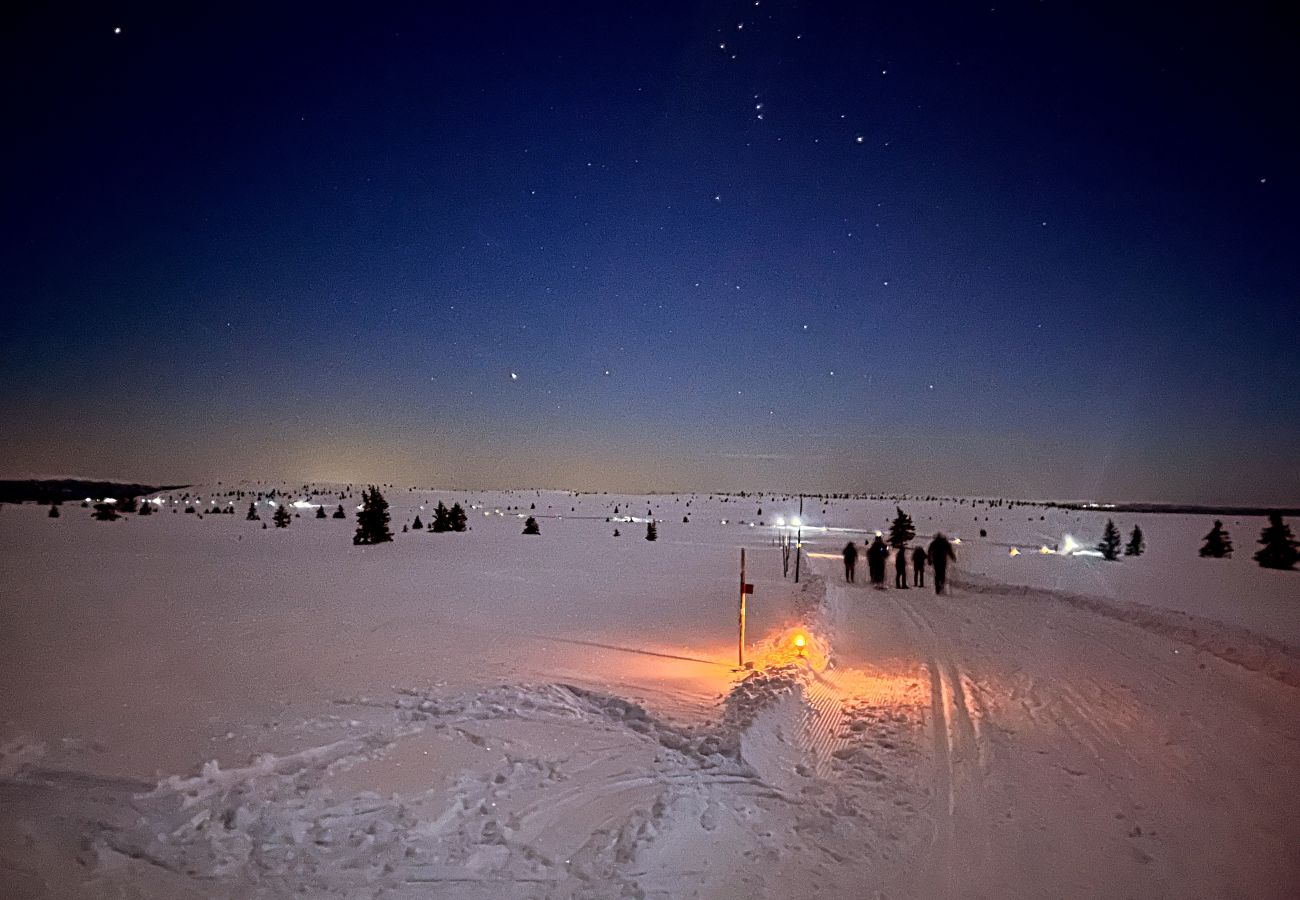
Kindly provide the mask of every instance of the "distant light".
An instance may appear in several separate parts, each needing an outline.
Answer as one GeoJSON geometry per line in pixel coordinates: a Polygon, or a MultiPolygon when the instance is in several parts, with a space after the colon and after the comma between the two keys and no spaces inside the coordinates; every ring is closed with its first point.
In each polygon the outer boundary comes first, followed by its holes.
{"type": "Polygon", "coordinates": [[[122,30],[121,27],[115,27],[114,30],[114,34],[121,34],[122,30]]]}
{"type": "Polygon", "coordinates": [[[806,645],[806,637],[801,633],[797,633],[793,639],[794,646],[798,648],[804,648],[806,645]]]}
{"type": "Polygon", "coordinates": [[[1009,552],[1009,556],[1014,557],[1020,555],[1020,551],[1016,548],[1012,547],[1009,552]]]}
{"type": "Polygon", "coordinates": [[[962,542],[960,538],[954,538],[953,543],[956,544],[961,544],[962,542]]]}
{"type": "Polygon", "coordinates": [[[799,517],[793,518],[791,523],[793,528],[802,528],[802,523],[799,517]]]}
{"type": "Polygon", "coordinates": [[[878,530],[877,529],[874,533],[876,537],[882,537],[883,535],[882,531],[878,530]]]}
{"type": "Polygon", "coordinates": [[[776,522],[777,527],[785,527],[785,521],[783,517],[779,517],[776,522]]]}
{"type": "Polygon", "coordinates": [[[513,372],[510,373],[510,378],[512,381],[516,381],[518,377],[517,373],[513,372]]]}

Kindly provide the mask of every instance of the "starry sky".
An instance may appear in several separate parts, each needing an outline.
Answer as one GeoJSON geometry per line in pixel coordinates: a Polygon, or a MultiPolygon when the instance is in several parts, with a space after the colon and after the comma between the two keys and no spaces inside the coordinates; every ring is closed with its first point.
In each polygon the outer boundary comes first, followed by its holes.
{"type": "Polygon", "coordinates": [[[0,331],[0,453],[5,477],[80,475],[158,482],[274,477],[465,487],[543,486],[601,490],[761,489],[956,493],[1030,498],[1300,503],[1300,229],[1297,225],[1297,39],[1277,9],[1240,3],[1201,13],[1196,4],[744,2],[384,4],[287,8],[28,4],[4,21],[3,327],[0,331]]]}

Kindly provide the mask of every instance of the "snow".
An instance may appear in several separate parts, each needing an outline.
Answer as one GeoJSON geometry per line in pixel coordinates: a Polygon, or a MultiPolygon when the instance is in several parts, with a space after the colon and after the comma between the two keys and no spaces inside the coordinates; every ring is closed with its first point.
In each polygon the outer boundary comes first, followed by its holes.
{"type": "MultiPolygon", "coordinates": [[[[1238,550],[1232,560],[1201,560],[1195,552],[1211,521],[1198,517],[899,500],[926,539],[936,528],[962,540],[949,596],[843,584],[837,551],[886,527],[896,503],[880,500],[805,501],[803,579],[783,578],[774,521],[799,516],[798,498],[389,490],[395,542],[368,548],[351,545],[355,499],[278,487],[306,512],[285,530],[243,520],[249,497],[235,500],[236,515],[161,514],[103,524],[71,504],[53,521],[37,506],[0,508],[0,885],[15,897],[611,897],[783,897],[1294,896],[1300,890],[1299,831],[1286,802],[1300,787],[1300,573],[1265,572],[1249,559],[1263,520],[1225,519],[1238,550]],[[1149,553],[1117,562],[1033,552],[1041,545],[1095,544],[1108,515],[1127,533],[1141,523],[1149,553]],[[469,533],[400,532],[441,500],[470,510],[469,533]],[[751,671],[735,668],[739,548],[747,552],[751,671]],[[316,519],[306,504],[342,504],[349,520],[316,519]],[[525,538],[519,514],[537,516],[542,534],[525,538]],[[658,519],[659,540],[644,541],[645,517],[658,519]]],[[[202,485],[189,493],[219,500],[231,486],[202,485]]]]}

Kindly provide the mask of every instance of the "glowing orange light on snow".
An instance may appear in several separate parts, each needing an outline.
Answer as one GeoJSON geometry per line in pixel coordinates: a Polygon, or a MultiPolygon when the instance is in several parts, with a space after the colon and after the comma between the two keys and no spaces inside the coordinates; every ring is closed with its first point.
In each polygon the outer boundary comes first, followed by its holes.
{"type": "Polygon", "coordinates": [[[801,649],[806,646],[806,636],[801,633],[794,635],[793,642],[794,646],[801,649]]]}
{"type": "Polygon", "coordinates": [[[1014,557],[1020,555],[1020,551],[1016,548],[1012,547],[1009,552],[1010,557],[1014,557]]]}

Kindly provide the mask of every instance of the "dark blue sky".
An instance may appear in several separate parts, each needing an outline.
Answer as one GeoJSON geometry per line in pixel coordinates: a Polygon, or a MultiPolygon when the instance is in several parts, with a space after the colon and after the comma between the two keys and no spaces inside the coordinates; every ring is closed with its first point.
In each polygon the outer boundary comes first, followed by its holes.
{"type": "Polygon", "coordinates": [[[1276,11],[1240,3],[1210,16],[1180,5],[748,3],[358,6],[273,12],[108,6],[20,12],[5,23],[4,329],[0,332],[4,475],[86,474],[158,481],[279,476],[466,486],[538,485],[601,489],[763,488],[948,492],[1064,498],[1300,503],[1300,347],[1295,36],[1276,11]]]}

